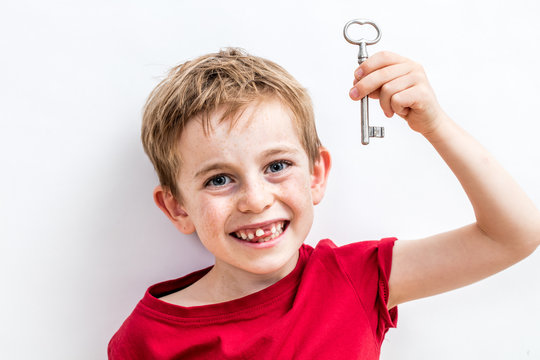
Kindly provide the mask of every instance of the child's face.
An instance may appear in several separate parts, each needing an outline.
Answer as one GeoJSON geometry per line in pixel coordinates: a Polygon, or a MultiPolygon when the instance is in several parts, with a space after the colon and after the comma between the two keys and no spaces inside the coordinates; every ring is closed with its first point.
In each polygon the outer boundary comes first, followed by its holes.
{"type": "MultiPolygon", "coordinates": [[[[298,250],[309,232],[313,218],[313,205],[321,201],[326,180],[326,172],[319,169],[325,164],[316,164],[312,174],[307,155],[295,131],[290,113],[280,102],[274,100],[250,105],[231,129],[228,120],[218,124],[219,113],[211,115],[212,130],[206,136],[199,120],[188,123],[181,136],[179,149],[182,161],[178,184],[182,197],[183,229],[195,229],[202,243],[216,258],[215,268],[242,270],[253,274],[269,274],[292,269],[296,263],[298,250]]],[[[326,150],[320,149],[326,156],[326,150]]]]}

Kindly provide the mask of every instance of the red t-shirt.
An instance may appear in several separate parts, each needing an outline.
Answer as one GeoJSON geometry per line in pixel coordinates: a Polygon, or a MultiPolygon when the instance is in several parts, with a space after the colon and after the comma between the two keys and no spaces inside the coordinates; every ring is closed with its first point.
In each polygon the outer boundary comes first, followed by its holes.
{"type": "Polygon", "coordinates": [[[365,241],[338,247],[329,240],[321,240],[315,248],[305,244],[301,246],[298,264],[291,273],[276,283],[254,294],[223,303],[191,307],[183,307],[160,301],[159,297],[186,287],[201,278],[210,268],[200,270],[181,278],[160,283],[150,287],[143,298],[110,341],[108,349],[109,359],[336,359],[379,359],[380,347],[385,334],[390,327],[395,327],[397,316],[397,307],[388,311],[386,305],[388,298],[388,280],[391,268],[392,252],[395,238],[387,238],[380,241],[365,241]]]}

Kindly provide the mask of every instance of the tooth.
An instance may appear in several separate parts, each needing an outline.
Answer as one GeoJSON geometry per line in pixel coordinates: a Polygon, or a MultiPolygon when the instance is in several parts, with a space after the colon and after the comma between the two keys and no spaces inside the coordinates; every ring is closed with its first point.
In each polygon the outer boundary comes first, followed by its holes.
{"type": "Polygon", "coordinates": [[[265,232],[261,229],[257,229],[255,235],[259,237],[260,236],[264,235],[265,232]]]}
{"type": "Polygon", "coordinates": [[[245,240],[247,237],[247,236],[244,232],[240,232],[240,237],[245,240]]]}
{"type": "Polygon", "coordinates": [[[282,229],[283,225],[283,223],[281,222],[277,224],[277,229],[278,231],[282,229]]]}
{"type": "Polygon", "coordinates": [[[274,226],[272,226],[271,231],[272,234],[276,233],[276,227],[274,226]]]}
{"type": "Polygon", "coordinates": [[[251,241],[254,237],[255,236],[251,233],[248,233],[247,236],[251,241]]]}

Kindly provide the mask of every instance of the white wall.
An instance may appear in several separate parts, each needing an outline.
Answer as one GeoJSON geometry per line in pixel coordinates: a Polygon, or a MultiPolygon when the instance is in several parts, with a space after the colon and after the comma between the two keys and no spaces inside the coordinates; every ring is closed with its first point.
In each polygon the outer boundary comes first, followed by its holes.
{"type": "MultiPolygon", "coordinates": [[[[0,359],[105,359],[106,344],[150,284],[179,276],[213,262],[195,238],[180,235],[152,203],[151,192],[157,180],[139,142],[140,112],[146,97],[168,68],[184,60],[227,46],[240,46],[257,55],[276,60],[307,86],[313,96],[320,136],[333,155],[334,165],[326,198],[316,211],[316,223],[308,241],[311,245],[324,236],[341,243],[390,236],[409,239],[443,231],[474,221],[472,210],[456,180],[428,143],[397,118],[387,120],[372,101],[371,122],[386,125],[387,137],[366,147],[359,145],[359,106],[348,99],[358,49],[344,41],[341,30],[347,20],[363,17],[378,21],[383,33],[380,43],[370,48],[371,53],[385,48],[422,62],[445,110],[491,150],[540,207],[540,178],[539,103],[540,3],[536,1],[434,1],[424,0],[362,1],[102,1],[4,1],[0,7],[0,240],[0,270],[2,293],[0,300],[0,359]]],[[[382,359],[540,359],[540,251],[514,267],[469,288],[400,306],[399,328],[388,332],[382,359]]]]}

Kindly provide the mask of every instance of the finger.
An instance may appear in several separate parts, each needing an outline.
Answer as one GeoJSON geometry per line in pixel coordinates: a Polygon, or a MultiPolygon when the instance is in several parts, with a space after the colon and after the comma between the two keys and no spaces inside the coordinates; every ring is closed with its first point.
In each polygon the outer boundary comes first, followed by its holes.
{"type": "Polygon", "coordinates": [[[393,95],[390,101],[392,110],[401,117],[406,118],[409,113],[412,109],[419,109],[419,91],[418,86],[414,86],[393,95]]]}
{"type": "Polygon", "coordinates": [[[363,77],[377,70],[394,64],[410,62],[411,60],[394,53],[386,51],[382,51],[374,54],[361,64],[355,71],[354,77],[359,80],[363,77]]]}
{"type": "MultiPolygon", "coordinates": [[[[378,90],[375,90],[368,95],[370,99],[379,99],[379,97],[380,89],[376,89],[378,90]]],[[[359,80],[355,80],[354,84],[356,84],[358,81],[359,80]]]]}
{"type": "Polygon", "coordinates": [[[413,86],[417,83],[416,77],[411,73],[401,76],[397,78],[384,84],[380,89],[380,94],[379,99],[380,105],[384,113],[388,117],[392,117],[395,112],[392,107],[391,102],[393,95],[401,92],[413,86]]]}
{"type": "MultiPolygon", "coordinates": [[[[380,89],[378,89],[374,91],[369,94],[368,97],[371,99],[379,99],[379,97],[380,89]]],[[[357,80],[356,80],[354,84],[357,84],[355,83],[359,81],[357,80]]]]}
{"type": "Polygon", "coordinates": [[[353,100],[357,100],[365,96],[378,89],[386,83],[409,73],[412,69],[411,64],[401,63],[399,64],[389,65],[369,74],[365,76],[356,83],[350,91],[350,96],[353,100]]]}
{"type": "Polygon", "coordinates": [[[374,99],[379,99],[380,95],[380,89],[378,89],[369,94],[369,98],[374,99]]]}
{"type": "Polygon", "coordinates": [[[355,69],[354,75],[354,79],[353,84],[354,86],[359,80],[362,76],[363,72],[360,66],[359,67],[355,69]]]}
{"type": "Polygon", "coordinates": [[[375,54],[362,63],[359,67],[355,69],[353,85],[355,85],[362,77],[371,73],[377,70],[390,65],[400,63],[411,62],[410,60],[397,54],[390,52],[386,51],[382,51],[375,54]]]}

